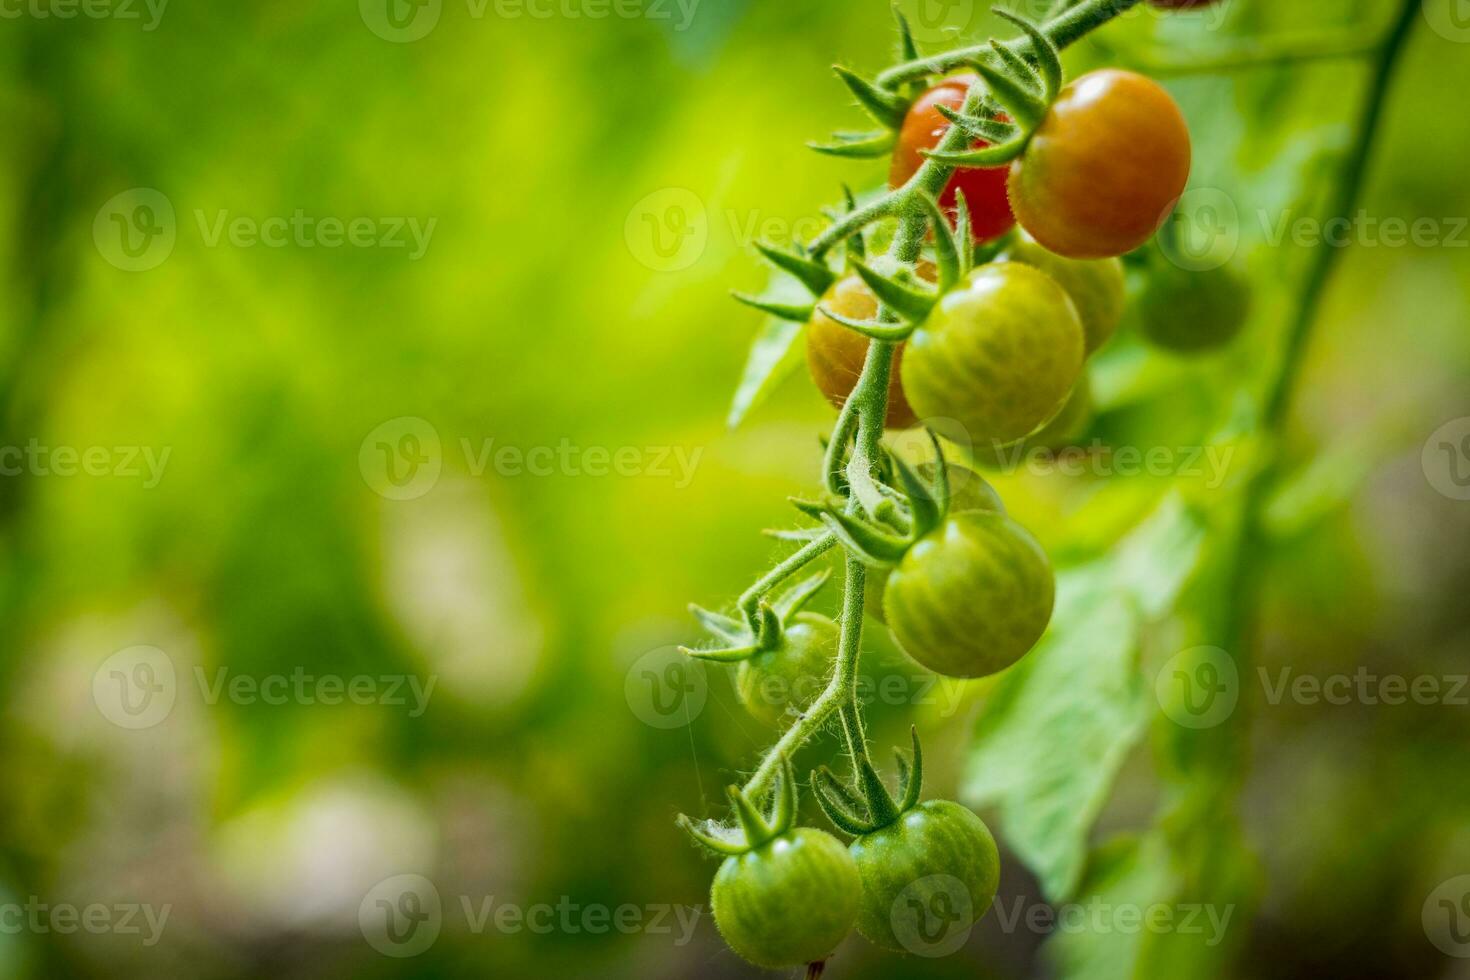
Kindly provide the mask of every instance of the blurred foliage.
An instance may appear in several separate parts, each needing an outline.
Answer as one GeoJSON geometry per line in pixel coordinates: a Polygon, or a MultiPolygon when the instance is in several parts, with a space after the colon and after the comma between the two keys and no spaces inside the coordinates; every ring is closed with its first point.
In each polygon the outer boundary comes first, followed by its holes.
{"type": "MultiPolygon", "coordinates": [[[[648,652],[692,637],[684,603],[720,606],[779,552],[755,530],[793,522],[784,497],[811,488],[830,411],[808,384],[788,382],[735,433],[722,423],[756,319],[724,295],[763,276],[746,246],[757,232],[807,228],[843,180],[873,186],[883,168],[823,161],[801,144],[857,119],[829,64],[882,65],[893,39],[885,3],[701,2],[689,22],[651,17],[497,16],[502,7],[446,2],[430,35],[406,45],[384,41],[351,4],[168,5],[154,31],[133,20],[18,16],[0,34],[8,138],[0,149],[0,255],[9,302],[0,313],[0,446],[143,447],[170,452],[161,480],[32,472],[0,478],[0,599],[4,612],[0,901],[169,905],[164,937],[0,930],[0,977],[750,976],[702,919],[695,934],[475,931],[458,902],[704,905],[711,866],[673,830],[675,811],[706,812],[769,735],[741,714],[725,674],[711,671],[706,708],[689,725],[656,729],[629,708],[628,670],[648,652]],[[435,677],[429,708],[204,700],[193,681],[201,674],[435,677]],[[315,217],[435,220],[427,249],[231,246],[206,234],[219,212],[261,220],[300,211],[315,217]],[[388,959],[363,942],[358,907],[375,883],[402,872],[428,875],[446,902],[444,934],[416,959],[388,959]],[[166,650],[182,680],[173,713],[145,731],[115,727],[94,704],[93,674],[115,652],[141,644],[166,650]],[[697,461],[692,477],[514,473],[476,462],[493,447],[670,447],[697,461]],[[112,196],[139,186],[164,193],[177,213],[175,249],[156,269],[123,272],[93,240],[94,221],[112,196]],[[439,484],[415,501],[375,494],[358,454],[375,426],[409,415],[430,421],[443,443],[439,484]],[[690,191],[708,227],[707,245],[685,269],[661,270],[629,227],[650,193],[690,191]]],[[[1016,677],[936,691],[919,711],[936,795],[972,794],[1010,851],[999,903],[1098,893],[1140,903],[1204,893],[1253,895],[1222,947],[1151,950],[1160,976],[1463,976],[1426,941],[1419,908],[1439,882],[1470,871],[1470,732],[1464,707],[1270,704],[1247,682],[1238,848],[1187,848],[1179,835],[1234,841],[1204,813],[1154,824],[1170,789],[1221,766],[1212,743],[1182,744],[1151,693],[1153,670],[1183,647],[1225,641],[1237,586],[1205,549],[1184,584],[1177,537],[1137,555],[1114,547],[1161,506],[1227,524],[1258,446],[1241,438],[1294,311],[1314,249],[1269,241],[1270,220],[1319,216],[1337,176],[1367,69],[1358,58],[1169,78],[1196,135],[1195,187],[1221,189],[1239,208],[1239,264],[1255,289],[1254,320],[1227,353],[1195,360],[1156,354],[1125,334],[1096,366],[1101,412],[1088,436],[1116,446],[1234,446],[1225,480],[1020,474],[1001,481],[1008,505],[1067,567],[1110,586],[1080,605],[1130,621],[1097,645],[1051,644],[1026,672],[1058,690],[1054,703],[1016,677]],[[1071,790],[1049,801],[1007,791],[1007,767],[1074,741],[1071,790]],[[1142,613],[1118,612],[1120,583],[1140,599],[1142,613]],[[1108,684],[1129,698],[1126,712],[1099,698],[1108,684]],[[1180,617],[1159,600],[1180,587],[1180,617]]],[[[1445,676],[1465,672],[1470,509],[1427,484],[1419,448],[1439,425],[1468,412],[1470,248],[1355,246],[1345,251],[1310,342],[1285,440],[1280,532],[1260,558],[1261,610],[1252,657],[1262,669],[1445,676]]],[[[1470,216],[1462,94],[1470,84],[1470,49],[1416,23],[1361,205],[1377,217],[1470,216]]],[[[1230,1],[1227,20],[1137,13],[1070,56],[1073,71],[1112,60],[1173,59],[1322,25],[1375,34],[1397,0],[1230,1]]],[[[1043,934],[991,913],[959,955],[901,966],[922,977],[1126,976],[1139,962],[1128,937],[1066,933],[1043,955],[1043,934]]],[[[839,951],[832,976],[892,976],[895,961],[854,940],[839,951]]],[[[874,736],[897,740],[912,708],[877,705],[874,736]]],[[[866,670],[880,677],[906,668],[877,633],[866,670]]]]}

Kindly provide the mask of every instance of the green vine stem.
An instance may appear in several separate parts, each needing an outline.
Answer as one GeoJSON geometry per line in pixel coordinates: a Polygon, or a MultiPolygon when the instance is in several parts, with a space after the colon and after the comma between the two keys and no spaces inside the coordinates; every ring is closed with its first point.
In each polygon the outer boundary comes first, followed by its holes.
{"type": "MultiPolygon", "coordinates": [[[[839,645],[830,682],[797,720],[773,744],[742,789],[753,799],[768,789],[783,757],[789,757],[824,727],[833,713],[846,704],[858,718],[858,658],[862,637],[867,567],[850,555],[846,559],[839,645]]],[[[879,217],[896,216],[900,219],[887,256],[892,261],[912,267],[922,250],[929,219],[922,195],[938,198],[954,173],[954,168],[929,158],[901,187],[836,222],[810,245],[809,253],[818,258],[879,217]]],[[[896,342],[872,340],[862,371],[840,415],[828,448],[830,473],[832,453],[841,454],[852,431],[852,416],[856,414],[856,431],[848,467],[849,486],[870,474],[878,458],[896,342]]],[[[1069,46],[1143,0],[1084,0],[1041,26],[1042,32],[1060,48],[1069,46]]],[[[879,85],[890,90],[907,82],[998,57],[988,43],[896,66],[878,76],[879,85]]],[[[788,575],[832,546],[828,541],[820,553],[804,556],[813,546],[806,546],[761,580],[763,584],[779,571],[788,575]]],[[[939,152],[957,152],[969,146],[969,135],[952,125],[935,149],[939,152]]],[[[983,81],[970,88],[962,112],[979,115],[988,95],[983,81]]],[[[1031,53],[1032,41],[1024,36],[1004,43],[1022,57],[1031,53]]],[[[850,496],[848,510],[858,508],[858,494],[850,496]]],[[[881,310],[881,319],[895,320],[891,310],[881,310]]]]}

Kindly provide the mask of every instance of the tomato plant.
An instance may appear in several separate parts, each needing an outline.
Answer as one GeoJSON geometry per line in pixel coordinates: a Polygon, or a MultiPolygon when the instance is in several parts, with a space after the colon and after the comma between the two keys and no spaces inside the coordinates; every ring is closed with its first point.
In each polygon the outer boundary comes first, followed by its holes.
{"type": "MultiPolygon", "coordinates": [[[[919,800],[920,746],[898,759],[899,793],[892,797],[872,764],[857,681],[867,613],[886,623],[899,647],[927,671],[959,678],[998,677],[996,690],[1026,695],[991,706],[1042,723],[1093,725],[1091,736],[1132,708],[1093,718],[1047,714],[1063,657],[1079,673],[1102,670],[1054,637],[1092,630],[1115,662],[1132,663],[1152,593],[1183,589],[1148,563],[1156,553],[1184,553],[1196,539],[1189,507],[1176,499],[1167,524],[1120,555],[1097,559],[1060,590],[1050,557],[999,498],[941,439],[970,442],[976,462],[993,461],[995,450],[1058,446],[1082,433],[1094,409],[1086,362],[1114,336],[1127,311],[1123,257],[1149,242],[1185,188],[1193,152],[1182,112],[1159,83],[1132,71],[1103,68],[1066,85],[1060,51],[1144,0],[1060,0],[1038,22],[998,10],[1018,31],[1012,38],[921,56],[900,16],[900,62],[871,79],[839,67],[841,81],[880,128],[815,146],[836,157],[892,157],[889,187],[863,195],[847,190],[816,237],[782,248],[758,243],[763,258],[805,287],[810,302],[736,297],[778,319],[804,325],[811,378],[839,411],[823,450],[820,487],[792,501],[805,520],[774,533],[790,550],[722,612],[693,609],[711,638],[689,655],[738,666],[740,694],[751,711],[783,729],[731,798],[744,843],[730,845],[733,829],[683,824],[703,843],[726,856],[713,892],[717,921],[732,948],[756,964],[820,963],[851,925],[879,947],[910,950],[895,911],[957,884],[966,929],[996,895],[999,861],[995,840],[979,816],[955,802],[919,800]],[[821,766],[811,783],[831,825],[853,838],[845,865],[829,842],[766,849],[771,842],[805,840],[782,816],[760,826],[754,804],[777,788],[774,813],[788,811],[789,758],[830,727],[838,727],[851,771],[847,784],[821,766]],[[800,611],[827,580],[826,570],[785,585],[835,552],[843,569],[839,614],[834,621],[800,611]],[[755,691],[763,682],[820,679],[792,708],[766,714],[755,691]],[[921,421],[930,429],[928,449],[914,454],[884,443],[885,430],[921,421]],[[1013,229],[996,196],[1001,171],[1020,230],[1013,229]],[[1036,677],[1051,683],[1044,696],[1023,686],[1036,677]],[[1040,643],[1046,654],[1012,671],[1040,643]],[[1128,592],[1141,576],[1151,594],[1128,592]]],[[[1135,255],[1144,284],[1135,317],[1145,335],[1172,348],[1220,342],[1243,321],[1243,289],[1226,285],[1234,273],[1189,273],[1135,255]]],[[[1051,896],[1070,895],[1085,867],[1085,834],[1029,852],[1051,896]]],[[[1137,360],[1157,356],[1132,346],[1095,365],[1109,399],[1137,378],[1137,360]]],[[[1023,770],[1003,768],[990,786],[1048,779],[1068,767],[1053,750],[1023,770]]],[[[1066,812],[1047,819],[1085,831],[1099,801],[1081,777],[1066,812]]],[[[752,365],[774,365],[800,332],[782,323],[756,344],[752,365]]],[[[1139,704],[1138,680],[1127,673],[1084,680],[1139,704]]],[[[1112,755],[1077,764],[1106,769],[1112,755]]],[[[1011,741],[1005,752],[1029,752],[1026,742],[1011,741]]],[[[1119,519],[1101,506],[1103,524],[1119,519]]]]}

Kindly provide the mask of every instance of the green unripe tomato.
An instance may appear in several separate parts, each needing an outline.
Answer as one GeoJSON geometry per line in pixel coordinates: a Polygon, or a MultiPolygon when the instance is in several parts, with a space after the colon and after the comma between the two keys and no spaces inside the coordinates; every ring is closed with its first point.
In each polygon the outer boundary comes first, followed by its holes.
{"type": "MultiPolygon", "coordinates": [[[[995,489],[977,473],[967,467],[952,463],[946,463],[947,480],[951,495],[948,506],[949,512],[956,513],[973,510],[990,511],[1005,514],[1004,504],[995,489]]],[[[865,589],[865,608],[876,621],[886,624],[883,599],[891,568],[870,568],[866,570],[865,589]]],[[[919,474],[926,484],[933,485],[937,465],[930,462],[919,465],[919,474]]]]}
{"type": "Polygon", "coordinates": [[[802,710],[821,692],[837,648],[839,633],[837,625],[827,617],[802,611],[784,629],[781,643],[774,649],[758,653],[741,663],[737,672],[736,685],[740,699],[752,716],[772,726],[778,726],[788,714],[788,709],[802,710]]]}
{"type": "Polygon", "coordinates": [[[1092,398],[1089,376],[1084,372],[1062,409],[1054,418],[1036,432],[1011,446],[979,445],[973,447],[973,455],[976,462],[988,467],[1005,468],[1025,459],[1027,454],[1038,449],[1056,450],[1069,445],[1084,433],[1092,417],[1092,398]]]}
{"type": "Polygon", "coordinates": [[[711,894],[712,913],[720,933],[732,950],[754,965],[772,969],[798,966],[826,959],[853,928],[863,889],[854,858],[834,836],[814,828],[796,828],[747,853],[726,858],[716,873],[711,894]]]}
{"type": "Polygon", "coordinates": [[[976,511],[950,515],[943,524],[913,545],[889,577],[884,599],[887,621],[898,645],[920,665],[946,676],[973,678],[991,675],[1011,666],[1031,649],[1044,632],[1053,610],[1055,582],[1049,559],[1034,538],[1022,527],[1001,514],[976,511]]]}
{"type": "Polygon", "coordinates": [[[862,900],[856,926],[861,936],[888,950],[928,953],[926,946],[973,924],[989,910],[998,888],[1000,863],[996,842],[982,820],[967,808],[951,801],[931,800],[906,811],[896,822],[854,840],[850,848],[862,881],[862,900]],[[925,921],[930,915],[939,917],[936,922],[925,921]]]}
{"type": "Polygon", "coordinates": [[[1009,260],[1022,263],[1044,272],[1061,286],[1076,306],[1084,330],[1086,354],[1091,355],[1113,336],[1122,318],[1125,304],[1125,273],[1122,261],[1116,257],[1097,260],[1068,259],[1050,252],[1030,237],[1021,232],[1004,257],[1009,260]]]}
{"type": "Polygon", "coordinates": [[[939,300],[928,320],[911,335],[902,367],[903,384],[910,403],[920,418],[951,418],[962,424],[974,444],[995,440],[1005,444],[1028,435],[1058,412],[1081,372],[1084,354],[1084,333],[1076,308],[1060,285],[1040,271],[1018,262],[985,265],[972,271],[960,285],[939,300]]]}
{"type": "Polygon", "coordinates": [[[1227,267],[1193,272],[1177,268],[1165,260],[1154,261],[1138,304],[1139,325],[1145,337],[1157,346],[1183,353],[1200,352],[1220,347],[1231,341],[1245,324],[1250,309],[1250,285],[1227,267]]]}

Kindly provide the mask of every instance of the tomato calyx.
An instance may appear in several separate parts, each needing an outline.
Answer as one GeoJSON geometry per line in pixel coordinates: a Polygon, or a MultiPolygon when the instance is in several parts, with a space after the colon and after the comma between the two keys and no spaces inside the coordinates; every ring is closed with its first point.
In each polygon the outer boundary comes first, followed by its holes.
{"type": "Polygon", "coordinates": [[[889,341],[903,341],[926,320],[941,296],[953,288],[973,268],[975,252],[968,228],[968,211],[961,194],[954,227],[931,195],[920,191],[915,196],[918,206],[925,213],[934,232],[935,284],[931,286],[916,275],[915,271],[901,264],[886,273],[855,256],[849,257],[849,264],[883,307],[897,317],[897,322],[881,319],[857,319],[843,315],[824,303],[817,304],[817,310],[830,319],[868,338],[889,341]]]}
{"type": "Polygon", "coordinates": [[[885,452],[883,476],[899,487],[886,484],[879,487],[882,503],[870,517],[863,517],[832,501],[814,502],[793,498],[792,503],[805,514],[822,522],[848,551],[866,564],[876,567],[888,567],[898,563],[912,546],[942,524],[948,513],[951,496],[947,466],[937,438],[930,432],[935,454],[932,482],[927,482],[905,461],[895,454],[885,452]]]}
{"type": "Polygon", "coordinates": [[[686,815],[680,814],[676,821],[696,842],[715,854],[726,857],[742,855],[757,850],[791,831],[796,817],[796,783],[789,758],[783,757],[772,794],[774,799],[770,815],[764,814],[738,786],[730,785],[726,790],[736,817],[736,827],[728,827],[707,822],[702,827],[686,815]]]}
{"type": "Polygon", "coordinates": [[[897,799],[889,790],[865,753],[859,753],[855,766],[855,787],[849,789],[825,765],[814,772],[812,783],[819,806],[834,825],[848,834],[859,837],[873,833],[896,822],[918,804],[922,786],[922,751],[916,728],[911,726],[912,750],[907,758],[901,750],[895,749],[898,774],[897,799]]]}
{"type": "Polygon", "coordinates": [[[1035,66],[1006,45],[992,39],[989,45],[999,60],[999,67],[978,59],[973,66],[989,88],[990,99],[1004,110],[1012,124],[1004,124],[1000,113],[991,111],[971,115],[942,105],[936,107],[945,118],[971,136],[990,144],[973,149],[950,152],[935,150],[921,150],[925,157],[945,165],[964,168],[993,168],[1006,165],[1022,155],[1062,89],[1063,71],[1058,48],[1040,27],[1028,19],[997,9],[996,13],[1020,28],[1031,41],[1036,60],[1035,66]]]}
{"type": "Polygon", "coordinates": [[[680,647],[680,651],[691,658],[718,663],[736,663],[747,660],[761,653],[775,650],[781,645],[786,629],[830,578],[831,569],[824,569],[794,584],[772,602],[759,604],[755,625],[690,603],[689,610],[714,639],[716,646],[705,648],[680,647]]]}

